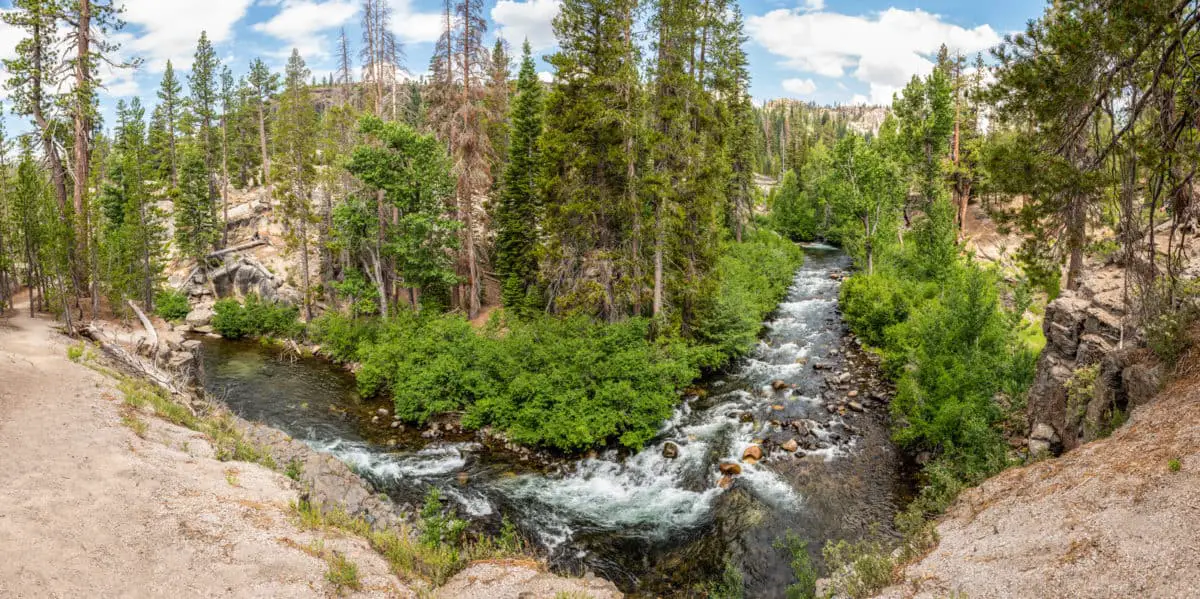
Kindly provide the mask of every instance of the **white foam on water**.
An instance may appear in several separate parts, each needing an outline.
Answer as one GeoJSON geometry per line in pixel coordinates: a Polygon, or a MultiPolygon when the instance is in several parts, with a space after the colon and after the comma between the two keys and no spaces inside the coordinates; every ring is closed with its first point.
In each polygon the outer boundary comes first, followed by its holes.
{"type": "Polygon", "coordinates": [[[444,494],[449,497],[462,506],[467,514],[474,517],[485,517],[494,513],[494,509],[489,500],[480,493],[468,491],[461,491],[452,487],[448,486],[443,489],[444,494]]]}
{"type": "Polygon", "coordinates": [[[339,439],[311,440],[307,442],[314,450],[333,455],[357,471],[367,473],[384,480],[399,480],[405,478],[425,478],[450,474],[461,470],[466,464],[466,459],[460,447],[454,444],[432,445],[411,454],[393,454],[381,452],[362,442],[353,442],[339,439]]]}

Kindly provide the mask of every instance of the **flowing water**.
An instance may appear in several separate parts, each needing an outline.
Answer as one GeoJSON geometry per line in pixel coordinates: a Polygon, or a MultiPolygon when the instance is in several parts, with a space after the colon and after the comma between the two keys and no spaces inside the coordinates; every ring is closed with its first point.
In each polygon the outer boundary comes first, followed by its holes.
{"type": "MultiPolygon", "coordinates": [[[[743,571],[749,597],[781,597],[792,578],[790,554],[774,545],[789,530],[808,542],[814,559],[827,539],[857,538],[874,531],[888,532],[893,514],[906,496],[907,480],[880,416],[852,411],[830,412],[825,403],[846,393],[827,389],[825,379],[841,372],[851,362],[836,304],[839,281],[830,275],[850,266],[846,255],[832,248],[817,246],[806,249],[806,260],[751,355],[703,385],[704,392],[688,398],[643,451],[632,455],[614,450],[579,460],[562,460],[538,467],[505,451],[492,451],[466,434],[426,440],[418,431],[393,428],[387,418],[372,423],[374,411],[386,403],[358,398],[350,374],[318,360],[287,361],[254,344],[207,341],[204,346],[204,385],[243,417],[264,422],[341,459],[399,501],[418,506],[431,485],[440,488],[460,511],[484,528],[496,527],[503,513],[548,553],[552,565],[564,572],[594,571],[636,595],[671,596],[718,577],[730,563],[743,571]],[[726,488],[720,485],[719,463],[737,462],[752,443],[765,443],[769,457],[759,464],[742,464],[743,470],[726,488]],[[777,447],[792,437],[804,442],[794,455],[777,447]],[[678,447],[676,458],[663,457],[667,442],[678,447]],[[779,380],[790,388],[775,390],[779,380]]],[[[869,384],[855,375],[843,375],[850,387],[869,384]]]]}

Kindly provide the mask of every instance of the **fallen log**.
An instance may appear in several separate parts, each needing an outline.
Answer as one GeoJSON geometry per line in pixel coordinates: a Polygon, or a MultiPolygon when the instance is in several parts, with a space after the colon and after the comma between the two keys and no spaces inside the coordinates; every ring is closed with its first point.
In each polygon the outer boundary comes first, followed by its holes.
{"type": "Polygon", "coordinates": [[[259,239],[243,243],[238,245],[213,252],[206,255],[206,259],[212,259],[231,253],[269,244],[265,239],[259,239]]]}
{"type": "Polygon", "coordinates": [[[146,332],[149,339],[150,343],[155,350],[154,355],[157,356],[157,351],[159,347],[159,338],[157,332],[149,319],[141,309],[131,300],[127,300],[128,304],[138,317],[146,332]]]}
{"type": "Polygon", "coordinates": [[[194,394],[188,383],[187,375],[175,374],[162,369],[125,349],[115,342],[109,340],[104,330],[92,323],[82,330],[81,334],[96,343],[103,353],[129,374],[146,379],[179,399],[181,404],[188,409],[193,416],[198,415],[191,401],[194,394]]]}

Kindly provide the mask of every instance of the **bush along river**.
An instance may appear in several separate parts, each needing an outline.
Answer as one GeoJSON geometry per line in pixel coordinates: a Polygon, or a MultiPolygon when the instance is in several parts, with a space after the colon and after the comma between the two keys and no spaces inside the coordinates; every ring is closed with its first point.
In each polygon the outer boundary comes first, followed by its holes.
{"type": "Polygon", "coordinates": [[[782,597],[793,578],[790,553],[777,544],[789,530],[805,541],[816,564],[825,541],[891,532],[892,517],[909,495],[910,481],[897,450],[889,443],[885,418],[887,389],[878,381],[872,360],[849,339],[837,312],[837,292],[849,259],[835,248],[811,246],[787,293],[751,354],[708,380],[689,395],[641,453],[612,450],[576,459],[547,458],[509,449],[444,422],[419,431],[392,420],[388,401],[358,398],[352,376],[335,365],[314,359],[289,360],[258,344],[204,340],[202,384],[240,416],[278,428],[318,450],[335,455],[400,503],[419,506],[431,486],[438,487],[459,513],[484,529],[497,528],[504,514],[544,550],[555,570],[574,574],[589,570],[613,581],[633,596],[683,596],[706,582],[718,579],[729,564],[742,570],[748,597],[782,597]]]}

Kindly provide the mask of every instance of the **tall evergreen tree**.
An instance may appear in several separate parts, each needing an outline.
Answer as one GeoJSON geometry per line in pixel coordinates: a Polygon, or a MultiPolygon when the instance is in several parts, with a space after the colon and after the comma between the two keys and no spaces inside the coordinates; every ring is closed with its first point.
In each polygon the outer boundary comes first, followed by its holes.
{"type": "Polygon", "coordinates": [[[168,59],[157,94],[159,101],[158,107],[161,113],[161,126],[166,135],[169,172],[169,181],[173,186],[178,184],[178,166],[177,137],[182,88],[176,77],[172,63],[168,59]]]}
{"type": "Polygon", "coordinates": [[[311,195],[316,183],[318,117],[307,82],[310,73],[298,50],[294,49],[287,64],[284,90],[280,98],[279,115],[275,122],[275,152],[276,180],[275,191],[285,221],[289,249],[299,252],[304,311],[306,319],[312,319],[312,305],[309,260],[310,226],[314,220],[311,195]]]}
{"type": "Polygon", "coordinates": [[[638,86],[635,41],[628,33],[634,21],[635,1],[565,0],[553,24],[560,48],[550,59],[556,82],[546,100],[543,140],[545,167],[544,196],[546,207],[547,259],[544,268],[553,311],[583,311],[611,321],[629,316],[637,302],[636,259],[630,250],[637,242],[634,225],[642,210],[636,203],[638,182],[630,168],[630,142],[636,138],[639,116],[631,113],[634,103],[632,91],[638,86]]]}
{"type": "Polygon", "coordinates": [[[541,83],[538,78],[530,46],[527,40],[523,47],[523,56],[517,83],[517,94],[513,103],[509,138],[511,143],[509,157],[502,181],[500,200],[496,210],[496,266],[502,280],[502,303],[517,312],[533,308],[537,279],[537,249],[541,204],[539,196],[538,179],[542,166],[540,145],[543,103],[541,83]]]}
{"type": "Polygon", "coordinates": [[[269,186],[271,182],[271,165],[268,147],[268,124],[267,113],[268,105],[278,87],[278,76],[272,73],[261,59],[255,59],[251,64],[247,82],[253,92],[252,103],[256,112],[262,172],[261,183],[269,186]]]}

